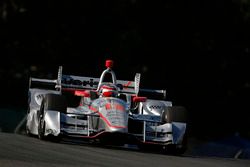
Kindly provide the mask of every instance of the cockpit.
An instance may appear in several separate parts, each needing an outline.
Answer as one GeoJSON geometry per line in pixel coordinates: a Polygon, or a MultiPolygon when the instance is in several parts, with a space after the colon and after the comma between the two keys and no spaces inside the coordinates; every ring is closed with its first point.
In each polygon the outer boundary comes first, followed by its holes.
{"type": "Polygon", "coordinates": [[[116,76],[113,70],[112,69],[113,65],[113,61],[111,60],[106,60],[106,64],[107,69],[102,72],[97,89],[97,92],[101,95],[99,96],[106,97],[116,97],[118,94],[120,88],[118,86],[117,88],[117,83],[116,76]],[[105,82],[104,80],[107,75],[111,75],[111,80],[113,81],[105,82]]]}

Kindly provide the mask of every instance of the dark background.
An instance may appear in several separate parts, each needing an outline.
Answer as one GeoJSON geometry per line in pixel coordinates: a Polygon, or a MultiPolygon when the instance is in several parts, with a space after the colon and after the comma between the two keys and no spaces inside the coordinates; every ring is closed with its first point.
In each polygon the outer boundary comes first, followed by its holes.
{"type": "Polygon", "coordinates": [[[167,100],[172,100],[174,105],[184,105],[189,112],[191,134],[198,137],[218,137],[230,134],[238,133],[243,136],[250,138],[250,72],[250,2],[246,0],[237,0],[179,1],[153,0],[149,1],[141,0],[104,0],[100,1],[90,0],[79,1],[61,0],[40,1],[36,0],[1,0],[0,5],[0,85],[1,91],[0,104],[1,108],[12,107],[27,109],[28,78],[31,76],[45,78],[55,78],[59,64],[63,66],[64,73],[86,76],[98,77],[105,68],[104,64],[106,59],[113,59],[115,63],[114,69],[118,79],[133,79],[136,72],[141,72],[141,87],[155,89],[167,89],[167,100]]]}

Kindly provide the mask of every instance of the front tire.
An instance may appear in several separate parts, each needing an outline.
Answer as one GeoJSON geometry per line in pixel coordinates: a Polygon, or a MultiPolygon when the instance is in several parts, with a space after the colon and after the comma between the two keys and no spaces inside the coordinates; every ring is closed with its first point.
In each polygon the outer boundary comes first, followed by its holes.
{"type": "Polygon", "coordinates": [[[66,99],[64,96],[57,94],[46,94],[42,102],[40,109],[38,113],[38,138],[42,140],[46,140],[44,139],[54,142],[60,142],[61,138],[61,135],[55,136],[53,134],[49,134],[45,136],[46,124],[45,115],[45,111],[49,110],[58,111],[56,112],[66,113],[67,109],[67,106],[66,99]]]}
{"type": "Polygon", "coordinates": [[[41,140],[45,140],[45,127],[44,112],[44,100],[41,105],[41,106],[38,116],[38,138],[41,140]]]}
{"type": "Polygon", "coordinates": [[[26,135],[30,137],[32,136],[29,129],[28,128],[26,124],[25,131],[26,135]]]}

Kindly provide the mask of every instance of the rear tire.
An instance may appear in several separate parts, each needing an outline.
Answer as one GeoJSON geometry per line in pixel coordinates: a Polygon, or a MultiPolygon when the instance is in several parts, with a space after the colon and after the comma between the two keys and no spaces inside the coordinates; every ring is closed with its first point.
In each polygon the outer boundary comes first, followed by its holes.
{"type": "Polygon", "coordinates": [[[45,103],[44,108],[46,110],[53,110],[58,111],[64,113],[66,113],[67,109],[67,102],[65,96],[57,94],[46,94],[44,98],[45,103]]]}
{"type": "Polygon", "coordinates": [[[176,154],[184,154],[186,152],[188,145],[188,140],[187,131],[184,135],[182,143],[180,148],[176,148],[176,154]]]}
{"type": "Polygon", "coordinates": [[[165,149],[165,153],[172,155],[182,155],[186,152],[187,148],[187,133],[185,133],[183,139],[182,143],[181,144],[181,145],[172,144],[168,145],[163,149],[165,149]]]}
{"type": "Polygon", "coordinates": [[[173,106],[171,107],[167,107],[164,111],[162,115],[161,120],[163,123],[167,123],[178,122],[187,123],[187,110],[182,106],[173,106]]]}
{"type": "MultiPolygon", "coordinates": [[[[187,112],[186,108],[182,106],[173,106],[171,107],[167,107],[163,113],[161,119],[162,122],[165,123],[170,123],[175,122],[186,123],[186,125],[188,121],[187,112]]],[[[184,154],[187,149],[187,139],[188,141],[187,134],[187,129],[186,129],[181,145],[178,145],[178,148],[177,145],[170,145],[166,147],[166,151],[171,154],[184,154]]]]}

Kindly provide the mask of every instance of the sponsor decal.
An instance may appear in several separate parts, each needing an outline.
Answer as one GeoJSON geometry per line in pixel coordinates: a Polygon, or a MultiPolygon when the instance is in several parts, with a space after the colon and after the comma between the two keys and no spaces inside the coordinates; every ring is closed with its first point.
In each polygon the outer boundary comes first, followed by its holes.
{"type": "Polygon", "coordinates": [[[131,83],[131,81],[128,81],[128,83],[123,85],[123,87],[127,89],[131,83]]]}
{"type": "Polygon", "coordinates": [[[42,100],[44,96],[43,94],[38,93],[36,94],[35,95],[35,100],[38,105],[41,105],[42,101],[42,100]]]}
{"type": "Polygon", "coordinates": [[[150,106],[149,107],[150,111],[154,110],[152,109],[161,110],[163,107],[159,105],[152,105],[150,106]]]}
{"type": "Polygon", "coordinates": [[[98,85],[98,81],[94,81],[94,79],[88,78],[90,79],[86,80],[75,79],[69,76],[63,76],[62,80],[62,84],[70,85],[79,86],[83,86],[96,87],[98,85]]]}
{"type": "Polygon", "coordinates": [[[105,106],[107,111],[108,110],[116,110],[125,111],[125,107],[119,104],[113,104],[113,105],[110,103],[107,103],[105,106]]]}
{"type": "Polygon", "coordinates": [[[163,110],[165,105],[161,102],[159,101],[148,101],[150,102],[146,103],[146,106],[147,110],[151,112],[156,111],[158,112],[163,110]]]}

